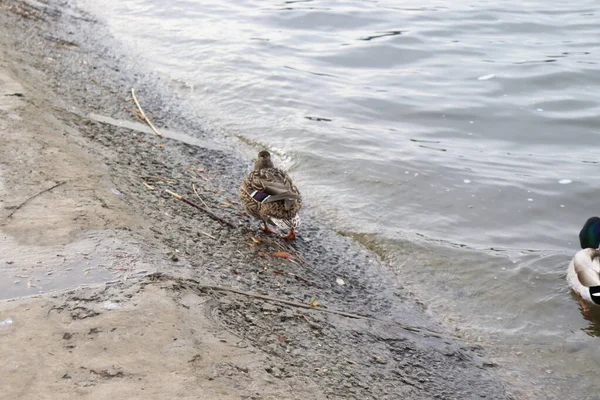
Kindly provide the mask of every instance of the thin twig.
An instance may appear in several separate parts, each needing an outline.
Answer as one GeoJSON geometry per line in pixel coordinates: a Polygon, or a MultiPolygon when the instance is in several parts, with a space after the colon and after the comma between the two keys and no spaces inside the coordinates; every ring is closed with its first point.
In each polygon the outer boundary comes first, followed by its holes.
{"type": "Polygon", "coordinates": [[[151,121],[146,115],[144,111],[138,101],[135,95],[135,90],[133,87],[131,90],[132,97],[142,116],[145,121],[158,136],[163,137],[163,136],[157,129],[151,121]]]}
{"type": "MultiPolygon", "coordinates": [[[[103,85],[93,78],[89,79],[95,84],[99,86],[110,93],[113,94],[117,93],[119,91],[111,89],[103,85]]],[[[124,101],[126,102],[127,100],[122,96],[117,96],[119,97],[124,101]]]]}
{"type": "Polygon", "coordinates": [[[201,233],[206,236],[216,240],[217,239],[213,236],[205,232],[201,231],[200,233],[201,233]]]}
{"type": "Polygon", "coordinates": [[[201,201],[204,206],[208,209],[210,208],[204,201],[200,195],[198,193],[196,189],[196,187],[194,183],[192,183],[192,187],[194,192],[196,195],[201,201]]]}
{"type": "MultiPolygon", "coordinates": [[[[272,272],[278,275],[281,275],[286,274],[300,281],[302,281],[310,285],[315,285],[315,283],[311,281],[296,274],[288,272],[284,272],[283,270],[272,270],[272,272]]],[[[293,261],[290,259],[288,259],[288,261],[293,261]]],[[[299,264],[297,263],[296,263],[297,265],[299,264]]]]}
{"type": "Polygon", "coordinates": [[[431,331],[425,328],[420,328],[403,324],[396,321],[388,321],[366,316],[330,309],[318,307],[314,307],[309,304],[300,303],[254,293],[241,291],[229,288],[214,286],[203,286],[200,288],[223,292],[229,292],[249,297],[270,301],[276,302],[299,308],[308,309],[333,314],[339,315],[354,319],[360,319],[394,324],[407,331],[419,333],[424,333],[436,337],[443,337],[439,333],[431,331]]]}
{"type": "MultiPolygon", "coordinates": [[[[236,289],[217,286],[204,286],[194,279],[185,279],[177,278],[158,272],[156,272],[147,276],[147,278],[156,281],[163,281],[174,280],[182,283],[192,290],[203,292],[212,291],[227,292],[268,301],[276,302],[299,308],[339,315],[354,319],[361,319],[384,323],[394,324],[407,331],[428,335],[439,338],[445,338],[444,334],[425,328],[408,325],[392,320],[384,320],[362,315],[349,313],[320,307],[314,307],[309,304],[301,303],[253,293],[241,291],[236,289]]],[[[452,334],[447,336],[455,338],[452,334]]]]}
{"type": "Polygon", "coordinates": [[[31,197],[30,197],[20,204],[15,208],[12,211],[6,218],[7,220],[11,218],[12,218],[13,214],[17,211],[27,203],[37,197],[58,187],[66,183],[66,181],[62,181],[64,182],[59,182],[59,183],[38,193],[31,197]]]}
{"type": "Polygon", "coordinates": [[[159,176],[145,175],[140,177],[143,179],[146,179],[160,181],[168,184],[172,183],[176,183],[180,182],[176,179],[174,178],[168,179],[170,178],[164,178],[159,176]]]}
{"type": "Polygon", "coordinates": [[[302,281],[310,285],[315,285],[315,283],[311,281],[296,274],[292,273],[288,273],[288,275],[292,276],[298,280],[302,281]]]}
{"type": "Polygon", "coordinates": [[[210,211],[199,205],[183,197],[183,196],[166,189],[164,191],[177,199],[202,211],[206,213],[208,216],[217,221],[234,229],[237,229],[233,224],[227,221],[216,215],[210,211]]]}
{"type": "Polygon", "coordinates": [[[307,316],[303,314],[302,315],[302,316],[309,325],[313,328],[318,329],[322,329],[321,326],[309,320],[307,316]]]}

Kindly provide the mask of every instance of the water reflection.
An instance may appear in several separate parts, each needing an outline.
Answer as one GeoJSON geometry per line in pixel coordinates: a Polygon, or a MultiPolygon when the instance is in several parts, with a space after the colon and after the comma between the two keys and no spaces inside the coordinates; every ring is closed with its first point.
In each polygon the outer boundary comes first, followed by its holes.
{"type": "Polygon", "coordinates": [[[589,323],[588,325],[580,329],[590,336],[596,337],[600,336],[600,307],[591,305],[583,305],[579,299],[578,295],[571,291],[571,296],[573,300],[579,302],[579,310],[584,319],[589,323]]]}

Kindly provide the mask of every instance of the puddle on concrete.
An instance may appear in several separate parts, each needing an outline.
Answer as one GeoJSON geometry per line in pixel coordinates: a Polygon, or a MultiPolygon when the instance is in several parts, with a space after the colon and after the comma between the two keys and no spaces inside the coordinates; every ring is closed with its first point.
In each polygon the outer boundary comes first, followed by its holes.
{"type": "Polygon", "coordinates": [[[20,244],[8,235],[1,235],[0,240],[0,300],[29,296],[77,287],[83,285],[95,284],[118,280],[124,280],[148,274],[150,266],[143,262],[141,250],[120,232],[110,231],[90,231],[82,238],[70,244],[57,246],[33,246],[20,244]]]}
{"type": "MultiPolygon", "coordinates": [[[[155,135],[154,131],[147,125],[142,123],[118,119],[93,113],[89,113],[86,117],[90,119],[98,122],[129,129],[140,132],[155,135]]],[[[188,135],[183,133],[165,129],[159,129],[159,131],[164,137],[182,142],[188,144],[212,150],[224,150],[213,142],[188,135]]]]}

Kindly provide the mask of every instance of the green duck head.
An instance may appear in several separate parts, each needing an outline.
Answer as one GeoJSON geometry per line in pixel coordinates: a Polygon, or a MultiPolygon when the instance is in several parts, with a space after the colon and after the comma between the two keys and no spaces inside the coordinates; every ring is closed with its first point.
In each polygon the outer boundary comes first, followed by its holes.
{"type": "Polygon", "coordinates": [[[581,248],[583,249],[590,248],[597,249],[600,244],[600,217],[590,217],[586,222],[579,235],[581,248]]]}
{"type": "Polygon", "coordinates": [[[258,153],[258,155],[257,159],[254,165],[254,170],[258,171],[258,170],[266,168],[274,168],[274,165],[271,159],[271,156],[269,152],[265,150],[263,150],[258,153]]]}

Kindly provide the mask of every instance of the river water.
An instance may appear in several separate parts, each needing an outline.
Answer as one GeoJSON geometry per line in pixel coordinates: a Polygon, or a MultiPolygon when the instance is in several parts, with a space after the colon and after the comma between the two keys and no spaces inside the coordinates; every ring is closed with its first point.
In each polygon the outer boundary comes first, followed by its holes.
{"type": "Polygon", "coordinates": [[[457,327],[466,339],[486,345],[522,398],[597,399],[600,382],[595,376],[600,364],[600,316],[584,317],[565,283],[565,268],[578,247],[578,231],[587,218],[600,213],[597,198],[600,170],[597,148],[600,106],[600,3],[590,0],[574,2],[520,1],[309,0],[271,1],[231,0],[81,0],[86,8],[102,19],[130,53],[169,80],[185,101],[198,110],[207,129],[229,138],[239,138],[250,155],[263,145],[275,151],[284,167],[290,170],[311,207],[341,231],[359,239],[386,257],[398,272],[399,281],[427,305],[429,312],[457,327]]]}

